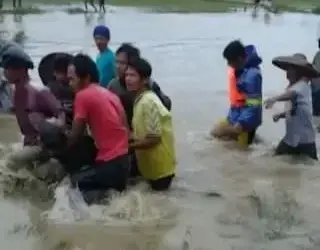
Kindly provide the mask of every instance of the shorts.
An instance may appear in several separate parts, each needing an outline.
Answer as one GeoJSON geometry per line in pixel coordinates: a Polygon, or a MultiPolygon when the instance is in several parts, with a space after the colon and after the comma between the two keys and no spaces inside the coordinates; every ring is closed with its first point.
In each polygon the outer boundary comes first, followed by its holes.
{"type": "Polygon", "coordinates": [[[299,144],[298,146],[294,147],[291,146],[282,140],[281,140],[277,147],[275,151],[275,155],[282,155],[307,156],[315,160],[318,160],[317,153],[316,143],[299,144]]]}
{"type": "MultiPolygon", "coordinates": [[[[239,145],[246,147],[247,147],[253,143],[255,137],[256,131],[256,129],[253,130],[248,132],[249,131],[244,131],[240,133],[237,137],[236,141],[237,141],[239,145]]],[[[229,125],[230,124],[228,120],[226,119],[225,119],[220,122],[220,126],[225,127],[229,125]]]]}

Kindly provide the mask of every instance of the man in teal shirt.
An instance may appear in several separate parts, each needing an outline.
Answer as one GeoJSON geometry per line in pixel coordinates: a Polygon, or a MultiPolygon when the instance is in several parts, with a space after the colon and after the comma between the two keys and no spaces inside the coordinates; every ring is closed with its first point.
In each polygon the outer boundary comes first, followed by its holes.
{"type": "Polygon", "coordinates": [[[108,48],[108,46],[110,39],[110,32],[109,28],[103,25],[99,25],[95,27],[93,34],[96,45],[99,51],[99,54],[96,59],[96,62],[100,77],[99,80],[100,85],[104,87],[107,87],[109,83],[112,79],[116,77],[116,69],[115,56],[113,52],[108,48]]]}

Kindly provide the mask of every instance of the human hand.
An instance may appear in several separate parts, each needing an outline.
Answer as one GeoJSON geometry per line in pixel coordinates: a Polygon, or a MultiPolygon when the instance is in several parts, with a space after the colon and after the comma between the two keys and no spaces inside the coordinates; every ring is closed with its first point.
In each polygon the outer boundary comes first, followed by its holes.
{"type": "Polygon", "coordinates": [[[276,102],[276,100],[272,98],[268,98],[268,99],[264,101],[264,105],[266,109],[271,109],[276,102]]]}
{"type": "Polygon", "coordinates": [[[54,125],[61,127],[64,125],[62,121],[61,120],[54,117],[52,117],[45,120],[47,121],[47,122],[54,125]]]}
{"type": "Polygon", "coordinates": [[[273,116],[273,120],[274,122],[278,122],[281,118],[281,114],[274,114],[273,116]]]}

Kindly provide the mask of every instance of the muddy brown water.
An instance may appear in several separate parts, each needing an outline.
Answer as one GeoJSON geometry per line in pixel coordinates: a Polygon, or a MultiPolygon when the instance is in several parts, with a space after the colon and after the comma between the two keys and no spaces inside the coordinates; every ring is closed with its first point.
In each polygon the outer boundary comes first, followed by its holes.
{"type": "MultiPolygon", "coordinates": [[[[173,101],[173,111],[178,163],[178,176],[170,196],[175,198],[179,207],[179,215],[173,220],[174,226],[156,239],[164,244],[158,249],[177,249],[264,250],[319,249],[320,227],[319,211],[320,174],[318,164],[299,162],[285,158],[272,158],[270,154],[272,147],[281,137],[284,131],[284,123],[272,123],[271,115],[283,107],[277,106],[271,111],[264,111],[264,124],[259,130],[259,135],[265,140],[263,144],[255,145],[250,152],[239,152],[227,144],[209,140],[207,134],[213,123],[224,117],[227,111],[226,65],[222,57],[222,48],[232,39],[241,38],[243,42],[255,44],[264,61],[262,68],[264,79],[264,95],[269,96],[282,90],[286,87],[285,74],[271,65],[271,59],[275,56],[300,52],[305,53],[310,60],[315,52],[318,17],[310,15],[294,14],[284,14],[277,16],[267,16],[263,11],[253,16],[250,11],[227,14],[161,14],[140,12],[134,9],[110,7],[108,13],[103,17],[93,14],[84,14],[69,15],[52,7],[50,12],[42,15],[29,15],[21,17],[3,16],[0,28],[4,36],[11,37],[20,32],[25,48],[38,63],[45,54],[56,51],[85,52],[95,57],[96,52],[92,39],[92,29],[98,23],[106,23],[111,29],[112,37],[111,48],[115,49],[123,42],[132,42],[141,48],[143,56],[149,59],[154,68],[154,77],[173,101]],[[242,198],[255,192],[261,200],[242,198]],[[222,193],[223,199],[208,195],[211,191],[222,193]]],[[[35,244],[40,236],[36,234],[28,234],[22,225],[30,225],[29,217],[30,213],[26,199],[2,199],[0,203],[0,238],[4,249],[36,249],[35,244]]],[[[114,242],[118,241],[125,242],[130,238],[130,243],[121,245],[122,249],[140,249],[131,243],[149,237],[147,232],[152,232],[152,227],[138,233],[139,237],[130,237],[130,233],[121,234],[115,229],[100,231],[98,225],[92,225],[78,230],[65,228],[65,232],[70,233],[69,241],[82,239],[81,249],[120,249],[114,242]]],[[[5,143],[16,142],[19,137],[14,119],[2,115],[0,123],[0,138],[5,143]]],[[[32,74],[35,85],[40,82],[35,70],[32,74]]],[[[39,249],[51,249],[49,245],[44,241],[39,249]]],[[[66,245],[61,244],[57,249],[67,249],[66,245]]],[[[156,249],[150,246],[143,249],[156,249]]]]}

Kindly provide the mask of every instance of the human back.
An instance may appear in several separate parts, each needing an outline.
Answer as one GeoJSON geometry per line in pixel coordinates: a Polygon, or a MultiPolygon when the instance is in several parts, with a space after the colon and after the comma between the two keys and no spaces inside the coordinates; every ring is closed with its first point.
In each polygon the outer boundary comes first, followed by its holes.
{"type": "Polygon", "coordinates": [[[88,124],[99,151],[97,158],[97,160],[108,160],[127,153],[128,137],[128,133],[125,122],[123,121],[124,117],[124,112],[119,98],[108,90],[96,84],[90,84],[88,87],[78,92],[76,98],[76,103],[84,101],[87,108],[88,120],[88,124]]]}

